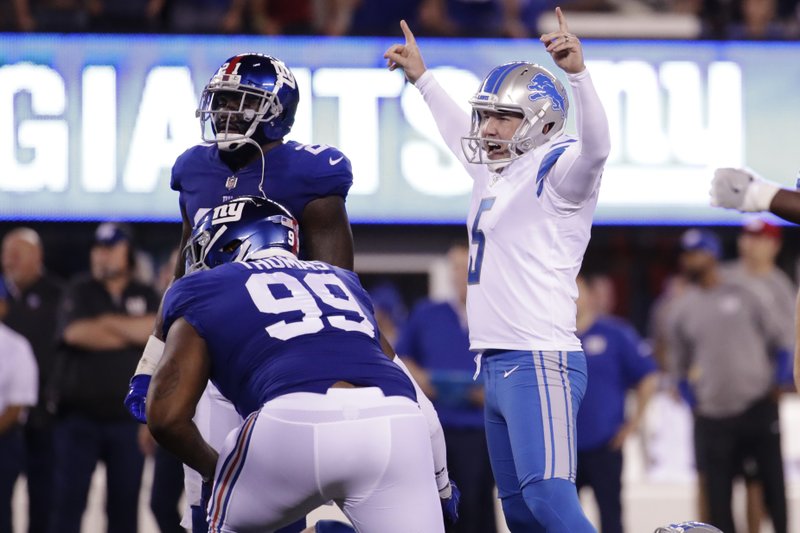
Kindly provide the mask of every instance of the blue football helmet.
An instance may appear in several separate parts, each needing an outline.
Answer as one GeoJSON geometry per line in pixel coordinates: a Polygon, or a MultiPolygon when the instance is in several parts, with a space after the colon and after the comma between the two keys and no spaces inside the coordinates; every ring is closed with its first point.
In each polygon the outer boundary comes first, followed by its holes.
{"type": "Polygon", "coordinates": [[[299,98],[297,83],[291,70],[280,60],[271,56],[254,53],[235,55],[225,61],[209,81],[202,94],[197,115],[200,119],[203,141],[217,144],[222,150],[234,150],[242,146],[251,139],[259,145],[282,138],[288,134],[294,122],[299,98]]]}
{"type": "Polygon", "coordinates": [[[299,251],[299,226],[296,220],[286,208],[271,200],[259,197],[243,196],[224,203],[205,214],[194,227],[190,238],[184,250],[187,274],[196,271],[210,269],[226,263],[254,260],[267,254],[260,253],[270,249],[278,249],[290,252],[296,256],[299,251]]]}
{"type": "Polygon", "coordinates": [[[686,522],[673,524],[663,527],[657,528],[654,533],[723,533],[722,531],[714,526],[704,523],[692,521],[686,522]]]}
{"type": "Polygon", "coordinates": [[[567,92],[558,78],[541,66],[526,62],[513,62],[496,67],[488,74],[475,94],[469,101],[472,108],[472,122],[469,134],[462,138],[462,149],[468,162],[493,165],[512,161],[560,134],[566,125],[569,103],[567,92]],[[486,138],[481,135],[481,126],[485,112],[517,114],[522,117],[522,121],[511,139],[505,140],[486,138]],[[506,154],[503,158],[489,159],[488,154],[495,150],[506,154]]]}

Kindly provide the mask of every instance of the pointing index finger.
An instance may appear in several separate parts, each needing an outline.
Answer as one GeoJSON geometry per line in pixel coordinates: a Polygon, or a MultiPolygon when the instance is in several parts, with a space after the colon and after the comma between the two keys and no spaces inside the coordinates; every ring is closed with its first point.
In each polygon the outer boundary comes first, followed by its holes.
{"type": "Polygon", "coordinates": [[[559,25],[559,31],[568,32],[568,27],[565,16],[562,11],[560,7],[556,7],[555,10],[559,25]]]}
{"type": "Polygon", "coordinates": [[[416,44],[415,38],[413,34],[405,20],[401,20],[400,25],[404,35],[406,41],[406,45],[416,44]]]}

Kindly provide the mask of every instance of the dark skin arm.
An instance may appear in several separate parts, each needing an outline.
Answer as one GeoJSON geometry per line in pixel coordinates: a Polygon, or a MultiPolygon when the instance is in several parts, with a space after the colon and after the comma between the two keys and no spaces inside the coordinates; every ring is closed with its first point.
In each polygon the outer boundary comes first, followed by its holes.
{"type": "MultiPolygon", "coordinates": [[[[183,251],[190,237],[192,229],[192,225],[183,206],[181,206],[182,226],[182,231],[179,246],[179,257],[175,264],[175,268],[172,283],[176,280],[181,278],[185,273],[185,262],[183,259],[183,251]]],[[[152,335],[163,341],[163,304],[164,300],[162,296],[156,316],[152,332],[152,335]]]]}
{"type": "Polygon", "coordinates": [[[207,384],[210,370],[210,360],[205,341],[188,322],[181,318],[174,323],[167,336],[164,354],[153,376],[148,392],[146,404],[148,428],[157,442],[188,466],[199,472],[205,481],[213,478],[219,454],[204,440],[192,419],[198,402],[207,384]]]}
{"type": "Polygon", "coordinates": [[[313,200],[307,204],[299,221],[301,232],[301,243],[310,259],[323,261],[348,270],[353,270],[354,264],[354,249],[353,238],[343,197],[338,196],[328,196],[313,200]]]}
{"type": "Polygon", "coordinates": [[[774,214],[786,220],[800,225],[800,192],[787,189],[780,189],[772,199],[769,210],[774,214]]]}

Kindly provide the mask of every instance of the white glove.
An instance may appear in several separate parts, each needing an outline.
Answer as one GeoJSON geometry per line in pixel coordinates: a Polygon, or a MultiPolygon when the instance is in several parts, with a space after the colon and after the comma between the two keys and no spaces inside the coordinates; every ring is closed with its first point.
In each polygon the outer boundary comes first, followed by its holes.
{"type": "Polygon", "coordinates": [[[710,202],[712,206],[738,210],[744,212],[753,212],[768,211],[772,200],[780,189],[778,185],[765,180],[753,171],[748,169],[720,168],[715,171],[711,185],[710,196],[710,202]]]}

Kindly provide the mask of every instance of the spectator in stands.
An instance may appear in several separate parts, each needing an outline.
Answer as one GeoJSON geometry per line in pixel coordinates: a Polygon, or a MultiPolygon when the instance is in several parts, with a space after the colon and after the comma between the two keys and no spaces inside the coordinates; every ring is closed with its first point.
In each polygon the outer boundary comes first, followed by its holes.
{"type": "Polygon", "coordinates": [[[577,440],[578,462],[576,485],[579,491],[585,486],[591,486],[600,511],[602,533],[622,533],[622,485],[623,445],[628,436],[638,430],[648,403],[658,384],[656,365],[648,345],[642,341],[631,325],[620,319],[604,315],[600,312],[603,296],[603,277],[597,276],[600,281],[597,285],[593,276],[578,275],[579,297],[577,301],[577,331],[587,359],[587,372],[590,377],[582,405],[577,418],[577,440]],[[637,402],[634,415],[626,418],[625,409],[626,397],[629,390],[635,390],[637,402]]]}
{"type": "Polygon", "coordinates": [[[160,29],[161,15],[166,0],[86,0],[89,7],[89,30],[93,32],[126,33],[139,33],[152,32],[160,29]]]}
{"type": "Polygon", "coordinates": [[[786,503],[777,402],[772,394],[774,382],[774,355],[778,348],[791,344],[773,312],[752,288],[723,276],[718,264],[721,248],[718,238],[708,230],[691,229],[682,236],[681,268],[692,285],[676,303],[670,315],[667,344],[673,373],[678,380],[687,378],[695,399],[695,456],[701,484],[708,501],[709,522],[727,533],[735,533],[731,504],[733,481],[745,459],[751,456],[757,467],[758,477],[763,485],[767,507],[776,533],[787,532],[786,503]]]}
{"type": "Polygon", "coordinates": [[[458,244],[451,247],[447,256],[451,269],[454,292],[452,300],[439,302],[425,301],[417,305],[411,313],[396,345],[396,351],[402,358],[424,392],[432,399],[443,427],[447,444],[447,462],[451,478],[457,482],[461,490],[460,517],[457,525],[448,527],[447,532],[470,533],[493,533],[496,529],[495,521],[494,482],[489,461],[483,422],[483,388],[475,383],[472,378],[475,368],[469,346],[466,318],[466,297],[469,254],[466,244],[458,244]]]}
{"type": "Polygon", "coordinates": [[[722,265],[723,274],[743,283],[753,283],[753,290],[765,298],[766,305],[775,310],[776,319],[782,319],[781,326],[787,338],[794,338],[794,325],[793,316],[797,288],[787,274],[777,266],[776,262],[782,246],[782,231],[780,227],[760,218],[748,218],[744,224],[737,240],[738,260],[722,265]]]}
{"type": "Polygon", "coordinates": [[[83,0],[13,0],[15,8],[17,30],[25,32],[37,31],[46,32],[73,33],[87,31],[89,24],[89,9],[83,0]]]}
{"type": "Polygon", "coordinates": [[[165,3],[162,15],[171,31],[179,33],[209,34],[218,33],[247,33],[252,31],[247,22],[248,0],[173,0],[165,3]]]}
{"type": "MultiPolygon", "coordinates": [[[[762,219],[752,218],[746,221],[737,240],[739,259],[722,265],[723,274],[733,280],[751,288],[753,292],[763,298],[766,307],[774,311],[773,316],[783,331],[784,339],[794,339],[794,309],[797,290],[793,282],[775,263],[782,244],[781,228],[762,219]]],[[[763,488],[758,478],[757,465],[752,457],[746,457],[742,466],[742,473],[746,481],[747,491],[747,509],[748,528],[751,533],[760,532],[764,509],[763,488]]],[[[782,349],[776,355],[776,389],[793,385],[791,355],[790,350],[782,349]]]]}
{"type": "Polygon", "coordinates": [[[132,280],[134,253],[130,236],[123,226],[105,222],[97,228],[90,255],[91,274],[78,278],[66,290],[61,310],[60,324],[63,364],[58,381],[59,406],[55,432],[56,465],[54,514],[51,523],[51,533],[79,533],[93,470],[100,459],[106,466],[108,532],[117,533],[137,533],[138,501],[144,458],[137,444],[138,423],[130,417],[123,404],[129,378],[133,373],[152,326],[159,301],[153,289],[132,280]]]}
{"type": "Polygon", "coordinates": [[[56,354],[56,325],[58,308],[63,289],[61,283],[45,272],[43,246],[38,233],[31,228],[17,228],[6,234],[2,242],[2,263],[4,277],[8,292],[6,324],[27,339],[33,348],[38,370],[38,400],[29,412],[24,427],[24,444],[25,452],[24,471],[27,479],[28,501],[28,533],[46,533],[53,502],[53,443],[52,420],[47,408],[47,393],[49,380],[52,375],[56,354]]]}
{"type": "MultiPolygon", "coordinates": [[[[15,483],[24,463],[24,449],[22,427],[28,409],[36,404],[38,383],[36,362],[30,343],[22,336],[0,322],[0,458],[0,525],[0,531],[13,532],[11,504],[15,483]]],[[[5,311],[7,294],[4,287],[0,286],[0,315],[5,311]]]]}

